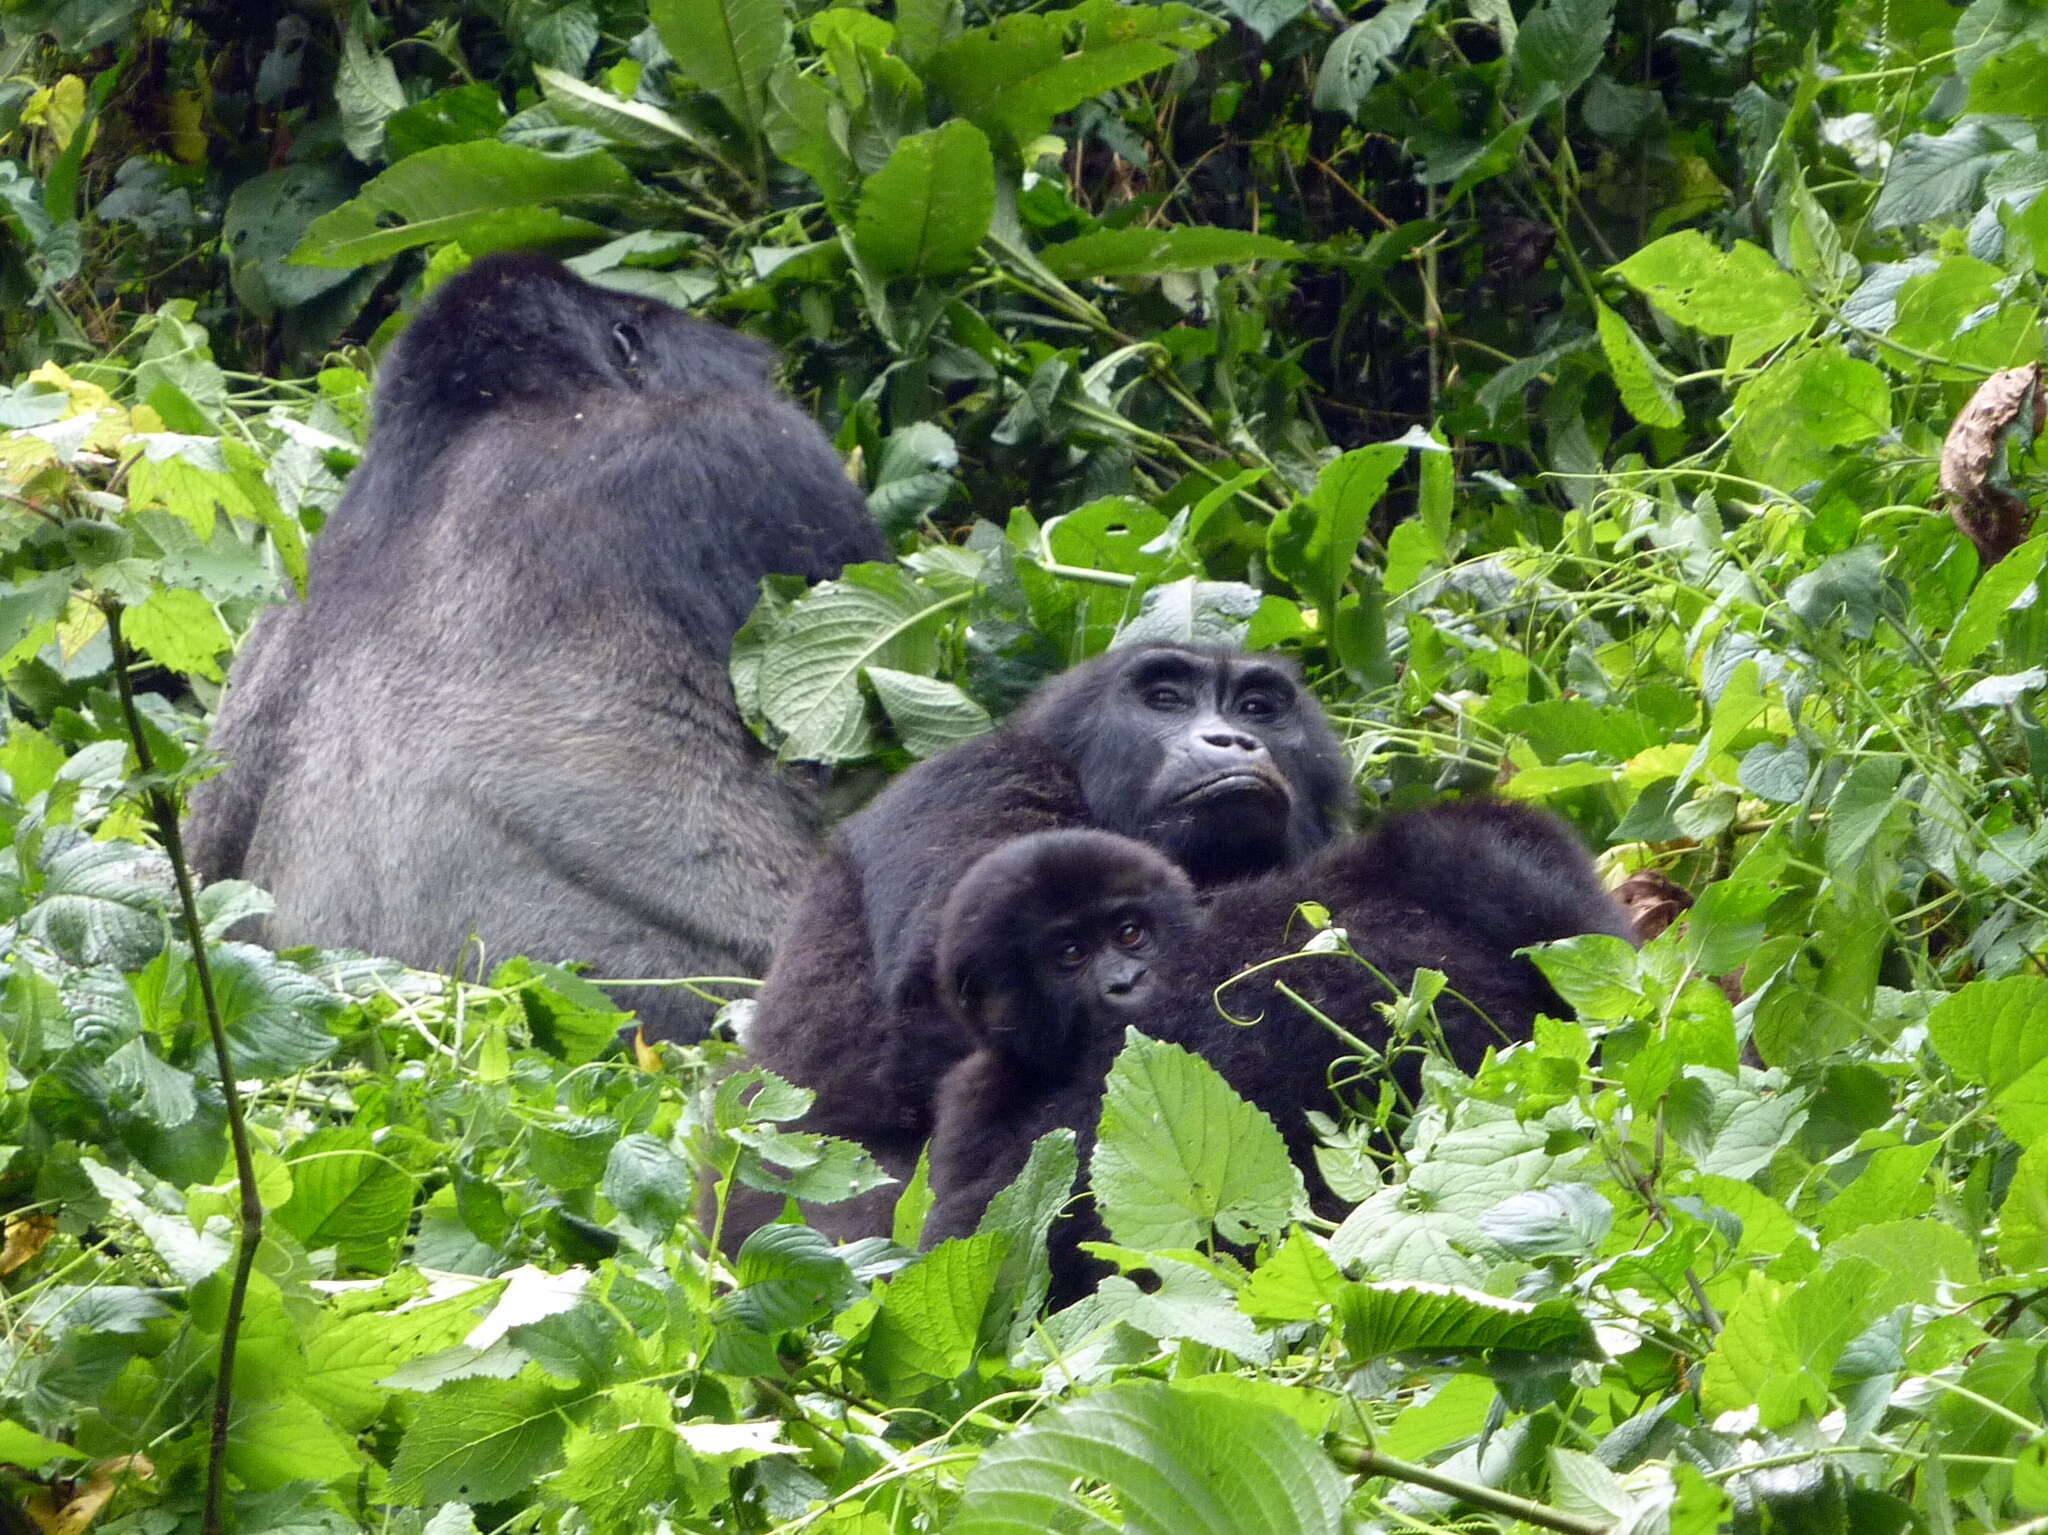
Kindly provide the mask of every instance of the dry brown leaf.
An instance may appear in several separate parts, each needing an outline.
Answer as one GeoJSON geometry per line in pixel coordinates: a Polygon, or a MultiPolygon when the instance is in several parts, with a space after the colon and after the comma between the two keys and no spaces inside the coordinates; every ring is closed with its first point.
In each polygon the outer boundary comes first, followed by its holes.
{"type": "Polygon", "coordinates": [[[29,1213],[10,1218],[4,1227],[4,1243],[0,1243],[0,1276],[12,1273],[36,1257],[59,1228],[55,1216],[42,1213],[29,1213]]]}
{"type": "Polygon", "coordinates": [[[2042,364],[2036,363],[1996,373],[1980,387],[1952,424],[1942,450],[1939,481],[1954,520],[1976,545],[1985,565],[1997,562],[2027,538],[2034,513],[2026,499],[2001,480],[2007,439],[2016,426],[2037,435],[2048,422],[2048,397],[2044,397],[2042,364]]]}

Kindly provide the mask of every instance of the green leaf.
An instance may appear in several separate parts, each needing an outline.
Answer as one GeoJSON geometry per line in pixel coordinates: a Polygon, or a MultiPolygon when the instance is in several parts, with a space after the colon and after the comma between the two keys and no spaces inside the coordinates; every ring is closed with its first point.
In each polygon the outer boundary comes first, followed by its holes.
{"type": "Polygon", "coordinates": [[[346,28],[334,88],[335,101],[340,110],[342,140],[354,158],[369,164],[381,159],[386,121],[408,104],[394,65],[383,54],[373,54],[353,26],[346,28]]]}
{"type": "Polygon", "coordinates": [[[293,1179],[293,1195],[274,1215],[308,1250],[341,1246],[345,1260],[361,1267],[360,1250],[383,1248],[382,1261],[389,1262],[389,1248],[406,1230],[417,1182],[386,1150],[374,1149],[371,1132],[352,1126],[328,1126],[311,1133],[294,1148],[290,1162],[293,1179]]]}
{"type": "Polygon", "coordinates": [[[1604,1357],[1590,1325],[1569,1301],[1518,1302],[1455,1287],[1409,1282],[1352,1285],[1339,1296],[1337,1316],[1347,1353],[1359,1365],[1397,1353],[1477,1353],[1502,1349],[1592,1359],[1604,1357]]]}
{"type": "Polygon", "coordinates": [[[360,1432],[377,1420],[394,1388],[383,1383],[402,1364],[455,1346],[476,1328],[483,1312],[505,1290],[505,1281],[493,1279],[444,1299],[393,1310],[366,1311],[336,1320],[308,1337],[305,1368],[298,1387],[333,1421],[351,1432],[360,1432]]]}
{"type": "Polygon", "coordinates": [[[1225,265],[1245,265],[1260,261],[1291,261],[1302,255],[1298,247],[1287,241],[1257,233],[1199,226],[1101,229],[1043,249],[1037,254],[1047,267],[1064,279],[1132,276],[1194,271],[1225,265]]]}
{"type": "Polygon", "coordinates": [[[879,1392],[888,1397],[910,1395],[957,1378],[971,1365],[1005,1256],[1006,1240],[990,1232],[946,1242],[887,1283],[862,1356],[862,1369],[879,1392]]]}
{"type": "Polygon", "coordinates": [[[1833,341],[1764,369],[1735,395],[1735,447],[1759,478],[1790,490],[1825,476],[1835,463],[1835,450],[1881,437],[1892,429],[1892,389],[1878,366],[1846,353],[1833,341]]]}
{"type": "Polygon", "coordinates": [[[130,843],[83,841],[56,844],[47,857],[41,899],[20,918],[23,931],[49,945],[54,951],[80,965],[111,964],[125,972],[138,969],[161,950],[166,934],[166,901],[171,892],[168,865],[158,852],[130,843]]]}
{"type": "Polygon", "coordinates": [[[1724,252],[1695,230],[1684,230],[1657,240],[1627,258],[1615,270],[1653,304],[1680,323],[1714,336],[1754,333],[1772,338],[1770,345],[1798,334],[1815,319],[1801,285],[1758,246],[1739,240],[1724,252]]]}
{"type": "Polygon", "coordinates": [[[568,1420],[561,1409],[574,1395],[550,1384],[539,1367],[529,1366],[513,1379],[470,1378],[453,1381],[420,1401],[392,1466],[387,1496],[400,1505],[495,1502],[531,1488],[558,1463],[568,1420]]]}
{"type": "Polygon", "coordinates": [[[1085,1489],[1099,1485],[1123,1515],[1122,1528],[1139,1535],[1338,1535],[1349,1487],[1308,1433],[1287,1414],[1253,1397],[1149,1382],[1118,1385],[1033,1418],[986,1449],[971,1473],[951,1535],[1041,1535],[1048,1530],[1106,1530],[1111,1527],[1091,1507],[1085,1489]]]}
{"type": "Polygon", "coordinates": [[[1322,609],[1333,612],[1351,576],[1353,564],[1372,512],[1407,455],[1406,443],[1383,443],[1345,453],[1324,467],[1310,496],[1284,507],[1267,534],[1267,558],[1274,571],[1322,609]]]}
{"type": "Polygon", "coordinates": [[[1669,374],[1620,315],[1596,299],[1596,315],[1600,341],[1625,407],[1643,424],[1668,428],[1682,425],[1684,417],[1673,390],[1669,374]]]}
{"type": "Polygon", "coordinates": [[[1612,28],[1614,0],[1545,0],[1521,21],[1514,47],[1514,72],[1528,94],[1539,95],[1553,89],[1558,100],[1566,99],[1588,80],[1601,60],[1612,28]]]}
{"type": "Polygon", "coordinates": [[[937,52],[928,77],[943,90],[958,112],[991,134],[1021,148],[1049,130],[1055,118],[1089,100],[1174,64],[1181,50],[1205,47],[1221,32],[1221,24],[1184,5],[1117,4],[1115,0],[1091,0],[1068,11],[1010,14],[989,25],[968,30],[937,52]]]}
{"type": "Polygon", "coordinates": [[[40,1470],[60,1460],[86,1459],[85,1452],[48,1439],[13,1421],[0,1421],[0,1459],[31,1471],[40,1470]]]}
{"type": "Polygon", "coordinates": [[[621,1137],[610,1150],[600,1188],[605,1198],[628,1220],[656,1235],[667,1235],[689,1208],[695,1185],[689,1164],[658,1138],[643,1132],[621,1137]]]}
{"type": "Polygon", "coordinates": [[[942,596],[921,585],[895,565],[871,564],[849,567],[837,581],[822,584],[790,609],[767,640],[754,677],[763,714],[783,738],[782,753],[786,758],[824,762],[848,760],[870,754],[878,745],[858,683],[864,668],[875,665],[919,676],[937,670],[936,624],[945,613],[968,602],[971,592],[942,596]]]}
{"type": "Polygon", "coordinates": [[[140,605],[126,610],[123,615],[124,636],[165,668],[221,682],[225,676],[218,659],[233,648],[233,637],[212,602],[195,590],[161,587],[140,605]]]}
{"type": "Polygon", "coordinates": [[[1940,138],[1910,133],[1896,149],[1887,166],[1883,188],[1869,215],[1872,229],[1922,224],[1946,218],[1975,205],[1986,173],[2012,153],[2011,146],[1981,122],[1965,121],[1940,138]]]}
{"type": "Polygon", "coordinates": [[[855,248],[868,267],[879,277],[937,277],[961,271],[971,264],[990,226],[994,208],[994,162],[987,138],[971,123],[954,119],[937,129],[903,138],[882,170],[870,177],[862,188],[854,235],[855,248]]]}
{"type": "Polygon", "coordinates": [[[1240,1242],[1280,1231],[1305,1204],[1304,1186],[1270,1117],[1238,1097],[1212,1065],[1179,1046],[1155,1041],[1131,1031],[1107,1079],[1099,1138],[1091,1160],[1091,1181],[1107,1228],[1120,1245],[1142,1249],[1193,1247],[1213,1229],[1227,1241],[1240,1242]]]}
{"type": "Polygon", "coordinates": [[[1427,0],[1392,0],[1368,18],[1345,29],[1328,48],[1317,73],[1313,104],[1317,110],[1341,112],[1354,117],[1377,81],[1380,70],[1405,43],[1415,24],[1428,9],[1427,0]]]}
{"type": "Polygon", "coordinates": [[[1830,801],[1826,846],[1826,866],[1831,879],[1851,884],[1889,825],[1895,827],[1902,805],[1893,791],[1904,766],[1904,759],[1890,754],[1861,759],[1846,775],[1830,801]]]}
{"type": "Polygon", "coordinates": [[[1149,643],[1243,647],[1247,632],[1264,599],[1257,589],[1240,582],[1212,582],[1189,577],[1149,587],[1141,600],[1138,613],[1119,629],[1115,642],[1119,646],[1149,643]]]}
{"type": "Polygon", "coordinates": [[[695,142],[693,134],[676,117],[648,104],[615,96],[557,69],[535,65],[534,77],[558,117],[588,128],[616,144],[639,149],[671,150],[695,142]]]}
{"type": "Polygon", "coordinates": [[[561,157],[493,139],[427,148],[370,180],[355,198],[314,220],[291,260],[296,264],[341,267],[366,266],[420,245],[456,242],[472,256],[503,249],[600,240],[608,234],[603,226],[541,205],[563,202],[618,201],[635,194],[635,183],[620,162],[599,151],[561,157]]]}
{"type": "Polygon", "coordinates": [[[1828,1378],[1847,1343],[1871,1321],[1878,1273],[1866,1259],[1849,1258],[1795,1285],[1781,1285],[1752,1270],[1742,1297],[1731,1310],[1706,1365],[1701,1395],[1711,1413],[1756,1407],[1765,1428],[1782,1428],[1804,1415],[1819,1416],[1828,1406],[1828,1378]]]}
{"type": "Polygon", "coordinates": [[[327,1025],[342,1009],[341,999],[318,981],[253,944],[233,943],[213,947],[210,954],[216,992],[237,1075],[244,1077],[284,1076],[317,1064],[336,1048],[338,1041],[327,1025]]]}
{"type": "Polygon", "coordinates": [[[790,24],[780,0],[650,0],[649,21],[685,76],[712,93],[747,133],[759,137],[768,121],[767,83],[790,40],[790,24]]]}
{"type": "Polygon", "coordinates": [[[1004,1244],[1005,1258],[997,1279],[997,1294],[1009,1297],[1017,1327],[1027,1329],[1044,1302],[1051,1278],[1045,1243],[1052,1223],[1073,1197],[1079,1166],[1074,1131],[1060,1128],[1043,1135],[1034,1143],[1026,1165],[1009,1185],[994,1196],[977,1227],[976,1235],[995,1234],[1004,1244]]]}

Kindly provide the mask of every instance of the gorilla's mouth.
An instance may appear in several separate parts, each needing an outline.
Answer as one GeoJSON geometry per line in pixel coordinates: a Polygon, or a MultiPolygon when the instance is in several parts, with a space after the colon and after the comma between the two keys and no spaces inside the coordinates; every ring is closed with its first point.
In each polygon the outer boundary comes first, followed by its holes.
{"type": "Polygon", "coordinates": [[[1275,799],[1284,799],[1286,792],[1267,775],[1246,768],[1224,772],[1208,778],[1173,796],[1172,804],[1196,804],[1222,798],[1243,795],[1255,795],[1275,799]]]}

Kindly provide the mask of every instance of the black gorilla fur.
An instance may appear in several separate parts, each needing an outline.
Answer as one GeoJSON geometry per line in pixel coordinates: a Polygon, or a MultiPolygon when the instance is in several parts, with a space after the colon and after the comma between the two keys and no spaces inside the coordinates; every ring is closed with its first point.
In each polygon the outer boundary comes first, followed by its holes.
{"type": "MultiPolygon", "coordinates": [[[[1104,1079],[1130,1025],[1155,1029],[1192,987],[1188,972],[1201,918],[1193,887],[1179,868],[1148,845],[1102,831],[1037,833],[1005,844],[981,858],[955,888],[943,911],[938,970],[942,995],[975,1047],[937,1086],[930,1156],[935,1203],[926,1224],[927,1242],[971,1234],[991,1199],[1015,1178],[1038,1137],[1060,1126],[1075,1129],[1084,1158],[1094,1137],[1104,1079]]],[[[1071,1220],[1054,1229],[1055,1280],[1078,1279],[1081,1263],[1073,1243],[1098,1230],[1071,1220]]]]}
{"type": "MultiPolygon", "coordinates": [[[[859,1140],[894,1176],[908,1177],[932,1128],[936,1085],[972,1044],[947,1009],[936,981],[940,919],[949,894],[981,856],[1021,835],[1070,828],[1111,830],[1157,847],[1207,889],[1302,861],[1342,832],[1351,793],[1346,761],[1317,705],[1286,664],[1264,656],[1150,645],[1113,651],[1048,681],[1002,729],[919,764],[842,826],[814,871],[769,972],[746,1040],[752,1060],[816,1092],[818,1100],[800,1128],[859,1140]]],[[[886,1230],[894,1187],[808,1211],[827,1234],[850,1236],[886,1230]]],[[[727,1220],[741,1234],[780,1206],[748,1194],[727,1220]]]]}
{"type": "MultiPolygon", "coordinates": [[[[266,613],[240,655],[212,740],[231,765],[194,796],[193,850],[206,875],[251,878],[274,895],[268,942],[349,944],[434,969],[456,964],[472,931],[498,956],[588,960],[605,977],[759,973],[816,843],[816,817],[806,793],[783,778],[738,717],[725,668],[732,638],[771,571],[819,579],[887,550],[835,453],[810,420],[773,391],[769,348],[659,303],[590,285],[551,260],[494,255],[446,283],[394,344],[379,372],[372,446],[311,556],[308,600],[266,613]]],[[[694,1037],[711,1007],[673,989],[621,992],[654,1035],[694,1037]]]]}
{"type": "MultiPolygon", "coordinates": [[[[1098,837],[1081,854],[1055,834],[1022,838],[983,858],[960,884],[940,931],[941,975],[980,1048],[945,1076],[938,1094],[930,1171],[936,1199],[925,1241],[971,1234],[991,1198],[1018,1174],[1035,1138],[1060,1125],[1076,1130],[1085,1160],[1096,1130],[1105,1076],[1130,1024],[1203,1055],[1241,1095],[1273,1117],[1324,1208],[1305,1111],[1332,1107],[1328,1074],[1346,1047],[1278,987],[1284,985],[1376,1049],[1388,1042],[1377,1004],[1408,988],[1418,967],[1443,970],[1450,985],[1437,1010],[1451,1056],[1473,1069],[1491,1044],[1527,1037],[1537,1013],[1563,1007],[1536,967],[1514,949],[1590,931],[1630,937],[1628,918],[1603,889],[1578,841],[1554,818],[1513,804],[1477,802],[1404,814],[1307,862],[1232,888],[1188,930],[1180,874],[1149,847],[1098,837]],[[1086,1005],[1069,1025],[1076,998],[1056,994],[1016,959],[1071,914],[1104,909],[1152,914],[1162,935],[1142,993],[1123,1006],[1086,1005]],[[1298,904],[1320,901],[1367,964],[1337,953],[1305,954],[1227,986],[1244,969],[1299,948],[1305,931],[1287,931],[1298,904]],[[1218,987],[1232,1017],[1259,1019],[1246,1027],[1220,1016],[1213,999],[1218,987]],[[1056,1052],[1031,1027],[1034,1019],[1059,1042],[1056,1052]]],[[[1103,1233],[1087,1208],[1055,1227],[1051,1245],[1055,1303],[1081,1294],[1101,1272],[1076,1246],[1103,1233]]],[[[1416,1073],[1405,1060],[1395,1070],[1412,1090],[1416,1073]]]]}

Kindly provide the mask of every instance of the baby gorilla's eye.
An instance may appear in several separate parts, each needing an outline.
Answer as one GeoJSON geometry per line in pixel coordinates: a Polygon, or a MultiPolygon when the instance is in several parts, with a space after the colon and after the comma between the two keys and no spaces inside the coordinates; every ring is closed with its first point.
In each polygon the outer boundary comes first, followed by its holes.
{"type": "Polygon", "coordinates": [[[1126,920],[1116,928],[1113,934],[1114,941],[1120,946],[1128,949],[1137,948],[1146,941],[1147,935],[1145,928],[1136,920],[1126,920]]]}
{"type": "Polygon", "coordinates": [[[1068,939],[1057,944],[1053,950],[1053,959],[1062,969],[1074,969],[1079,967],[1088,959],[1089,950],[1087,945],[1078,939],[1068,939]]]}

